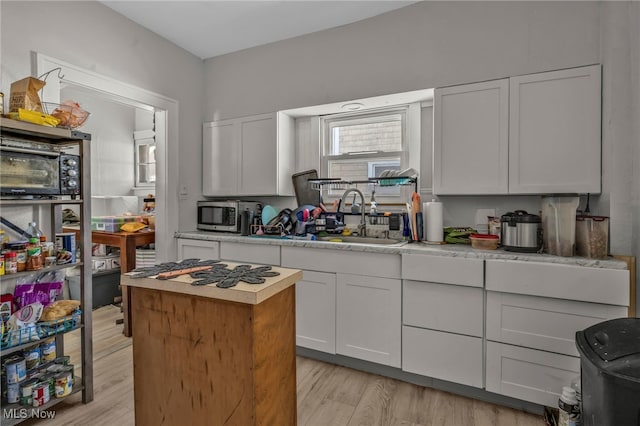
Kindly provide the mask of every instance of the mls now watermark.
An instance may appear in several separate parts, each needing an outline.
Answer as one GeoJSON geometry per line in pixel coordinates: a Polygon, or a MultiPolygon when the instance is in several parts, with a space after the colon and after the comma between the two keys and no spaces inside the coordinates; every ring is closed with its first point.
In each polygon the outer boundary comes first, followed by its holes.
{"type": "Polygon", "coordinates": [[[10,409],[2,409],[4,419],[25,419],[29,418],[46,419],[52,419],[56,416],[56,412],[52,410],[44,410],[37,408],[14,408],[10,409]]]}

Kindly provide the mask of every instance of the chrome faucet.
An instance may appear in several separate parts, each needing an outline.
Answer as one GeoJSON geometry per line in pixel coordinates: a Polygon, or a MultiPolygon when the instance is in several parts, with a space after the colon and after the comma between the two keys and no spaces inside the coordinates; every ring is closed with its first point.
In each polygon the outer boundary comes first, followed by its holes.
{"type": "MultiPolygon", "coordinates": [[[[358,226],[358,236],[366,236],[366,229],[365,206],[365,200],[364,196],[361,191],[356,188],[348,188],[342,196],[343,203],[341,203],[341,207],[348,195],[353,192],[357,193],[360,196],[361,200],[360,208],[361,218],[360,224],[358,226]]],[[[355,195],[354,198],[355,200],[355,195]]]]}

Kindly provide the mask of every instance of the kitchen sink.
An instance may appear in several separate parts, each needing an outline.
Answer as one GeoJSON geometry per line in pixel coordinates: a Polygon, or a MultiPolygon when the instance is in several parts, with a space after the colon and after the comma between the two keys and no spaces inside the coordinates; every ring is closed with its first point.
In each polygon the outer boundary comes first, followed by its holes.
{"type": "Polygon", "coordinates": [[[354,236],[345,236],[337,235],[335,236],[319,237],[318,240],[319,241],[354,244],[352,243],[361,244],[388,245],[392,245],[396,244],[405,243],[405,241],[397,239],[387,238],[366,237],[354,236]]]}

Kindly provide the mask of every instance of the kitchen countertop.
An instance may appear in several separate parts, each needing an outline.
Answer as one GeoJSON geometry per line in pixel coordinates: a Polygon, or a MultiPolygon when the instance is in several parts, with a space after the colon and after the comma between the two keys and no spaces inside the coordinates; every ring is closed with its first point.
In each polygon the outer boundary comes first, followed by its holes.
{"type": "Polygon", "coordinates": [[[230,234],[201,231],[180,231],[175,233],[176,238],[238,243],[300,247],[324,249],[395,254],[426,254],[436,256],[508,260],[528,261],[611,269],[627,269],[627,263],[610,257],[606,259],[591,259],[577,256],[571,257],[563,257],[544,254],[511,252],[500,249],[494,250],[476,250],[467,245],[453,244],[434,245],[421,242],[417,243],[402,242],[397,244],[387,245],[356,243],[340,243],[320,241],[314,241],[303,239],[287,239],[276,237],[241,236],[237,234],[230,234]]]}

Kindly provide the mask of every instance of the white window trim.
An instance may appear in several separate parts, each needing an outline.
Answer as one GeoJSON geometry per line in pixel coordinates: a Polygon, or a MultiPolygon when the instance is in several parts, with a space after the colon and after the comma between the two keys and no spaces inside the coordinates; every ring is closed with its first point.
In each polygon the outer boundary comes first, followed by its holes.
{"type": "MultiPolygon", "coordinates": [[[[404,111],[403,142],[403,151],[388,152],[384,154],[394,155],[401,154],[401,167],[420,171],[421,143],[421,102],[414,102],[409,104],[388,106],[384,108],[337,114],[319,117],[320,173],[321,177],[336,177],[327,175],[330,156],[325,155],[330,150],[329,141],[326,135],[329,130],[328,122],[338,119],[379,113],[383,114],[404,111]]],[[[376,194],[377,204],[395,204],[404,202],[405,191],[401,190],[395,195],[376,194]]],[[[328,202],[341,196],[332,190],[332,194],[322,193],[328,202]]],[[[380,153],[373,153],[369,155],[360,153],[359,158],[378,158],[380,153]]],[[[331,156],[334,159],[354,157],[352,155],[331,156]]],[[[411,185],[409,194],[417,188],[411,185]]],[[[360,190],[365,189],[363,184],[360,190]]]]}

